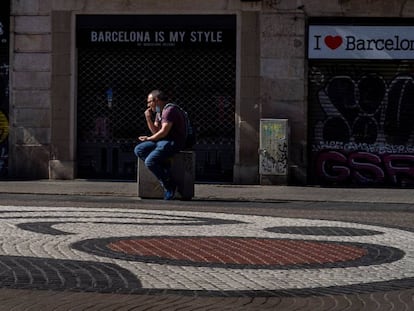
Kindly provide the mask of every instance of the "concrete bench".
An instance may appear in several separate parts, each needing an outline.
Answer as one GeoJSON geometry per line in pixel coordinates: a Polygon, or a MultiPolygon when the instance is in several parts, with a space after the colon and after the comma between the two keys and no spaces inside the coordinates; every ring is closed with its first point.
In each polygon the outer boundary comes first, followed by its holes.
{"type": "MultiPolygon", "coordinates": [[[[192,151],[181,151],[172,157],[171,170],[174,182],[177,184],[177,189],[176,198],[180,198],[184,200],[189,200],[194,197],[195,164],[195,153],[192,151]]],[[[147,168],[142,160],[138,158],[137,173],[137,178],[138,196],[142,198],[154,198],[159,199],[163,198],[164,194],[163,190],[158,181],[151,171],[147,168]]]]}

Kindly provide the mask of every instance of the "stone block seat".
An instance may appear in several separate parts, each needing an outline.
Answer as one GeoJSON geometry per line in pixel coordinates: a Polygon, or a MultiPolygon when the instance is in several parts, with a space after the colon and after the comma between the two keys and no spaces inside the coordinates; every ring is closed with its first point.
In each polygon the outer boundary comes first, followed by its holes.
{"type": "MultiPolygon", "coordinates": [[[[195,153],[192,151],[181,151],[175,155],[170,159],[171,163],[171,170],[173,179],[177,186],[176,198],[186,200],[191,200],[194,196],[195,165],[195,153]]],[[[142,160],[138,158],[137,173],[137,184],[138,196],[142,198],[147,198],[162,199],[164,195],[163,189],[156,178],[148,168],[147,168],[142,160]]]]}

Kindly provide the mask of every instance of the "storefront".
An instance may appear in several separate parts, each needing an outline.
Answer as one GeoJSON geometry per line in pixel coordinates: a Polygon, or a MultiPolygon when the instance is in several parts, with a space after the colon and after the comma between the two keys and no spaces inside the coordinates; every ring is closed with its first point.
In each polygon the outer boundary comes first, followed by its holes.
{"type": "Polygon", "coordinates": [[[339,20],[320,19],[311,21],[309,25],[309,43],[308,47],[309,69],[309,149],[310,158],[309,183],[336,186],[380,186],[405,187],[414,186],[414,20],[347,19],[339,20]]]}
{"type": "Polygon", "coordinates": [[[197,129],[198,139],[196,149],[196,182],[221,182],[239,184],[270,184],[395,187],[413,187],[414,107],[413,103],[414,89],[414,2],[406,1],[397,6],[394,2],[350,1],[269,1],[214,0],[172,1],[115,0],[19,1],[11,0],[10,21],[10,80],[5,69],[0,70],[2,81],[9,79],[9,88],[3,87],[2,100],[10,105],[0,106],[9,124],[8,149],[1,145],[0,162],[3,167],[7,160],[9,177],[40,179],[135,179],[136,160],[133,151],[137,135],[147,132],[143,116],[147,94],[154,88],[164,88],[174,101],[188,112],[197,129]],[[261,130],[261,119],[270,123],[281,122],[287,127],[272,126],[261,130]],[[271,148],[260,144],[268,141],[271,148]]]}
{"type": "Polygon", "coordinates": [[[257,159],[259,116],[258,100],[259,96],[257,78],[259,70],[258,52],[259,40],[255,31],[258,25],[258,3],[239,3],[231,8],[222,7],[221,0],[207,7],[191,2],[171,4],[160,1],[149,4],[140,0],[128,2],[114,0],[110,2],[90,1],[43,2],[30,3],[11,0],[11,9],[13,49],[11,61],[13,65],[11,88],[10,165],[9,178],[54,179],[120,179],[135,180],[137,160],[133,152],[138,136],[147,133],[144,117],[147,93],[156,88],[165,90],[173,101],[181,106],[188,112],[197,132],[197,142],[194,148],[196,155],[196,182],[258,183],[258,163],[257,159]]]}
{"type": "Polygon", "coordinates": [[[232,181],[233,176],[235,137],[236,51],[236,15],[77,15],[76,20],[78,78],[77,83],[77,150],[78,178],[124,178],[131,179],[135,177],[136,158],[132,151],[139,135],[148,132],[144,116],[147,94],[156,87],[165,90],[173,101],[186,110],[197,129],[196,160],[196,181],[232,181]]]}

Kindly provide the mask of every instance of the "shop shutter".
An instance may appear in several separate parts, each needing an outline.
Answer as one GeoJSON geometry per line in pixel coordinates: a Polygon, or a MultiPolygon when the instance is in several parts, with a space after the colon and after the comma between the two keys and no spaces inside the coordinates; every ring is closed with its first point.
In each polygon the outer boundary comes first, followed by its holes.
{"type": "Polygon", "coordinates": [[[324,60],[309,60],[309,105],[308,109],[309,125],[308,131],[309,137],[309,183],[333,186],[376,186],[409,187],[414,185],[414,62],[402,60],[386,61],[324,60]]]}

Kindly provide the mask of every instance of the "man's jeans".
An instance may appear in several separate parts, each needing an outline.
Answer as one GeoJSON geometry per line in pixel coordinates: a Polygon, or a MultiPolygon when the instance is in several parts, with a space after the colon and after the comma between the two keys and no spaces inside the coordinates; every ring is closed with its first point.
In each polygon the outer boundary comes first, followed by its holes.
{"type": "Polygon", "coordinates": [[[174,141],[165,140],[161,140],[156,142],[150,141],[145,141],[140,143],[135,147],[134,152],[136,156],[143,160],[145,164],[148,168],[157,178],[165,190],[171,190],[174,186],[171,176],[169,159],[176,153],[180,151],[176,146],[174,141]]]}

